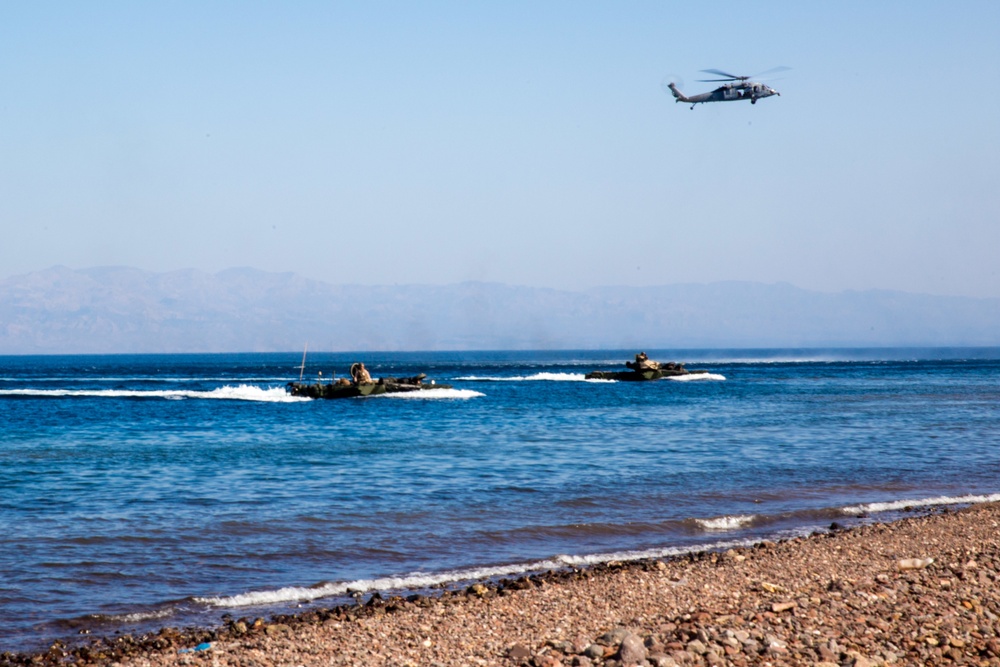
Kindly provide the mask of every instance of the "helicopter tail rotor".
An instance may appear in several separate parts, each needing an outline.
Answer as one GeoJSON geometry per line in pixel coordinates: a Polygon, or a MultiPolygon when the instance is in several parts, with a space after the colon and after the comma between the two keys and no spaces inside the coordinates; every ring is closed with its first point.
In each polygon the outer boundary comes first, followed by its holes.
{"type": "Polygon", "coordinates": [[[668,94],[673,94],[672,87],[682,90],[684,89],[684,80],[679,74],[669,73],[661,80],[660,86],[663,91],[668,94]]]}
{"type": "Polygon", "coordinates": [[[675,98],[675,102],[684,102],[689,100],[683,93],[682,90],[684,86],[683,78],[678,75],[673,74],[669,74],[661,80],[661,89],[675,98]]]}

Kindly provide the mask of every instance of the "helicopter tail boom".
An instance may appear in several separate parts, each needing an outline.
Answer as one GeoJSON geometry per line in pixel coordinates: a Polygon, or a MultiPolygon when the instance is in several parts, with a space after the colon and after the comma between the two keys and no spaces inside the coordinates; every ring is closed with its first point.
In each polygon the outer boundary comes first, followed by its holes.
{"type": "Polygon", "coordinates": [[[676,102],[690,102],[691,100],[678,90],[674,83],[670,82],[668,85],[674,97],[676,102]]]}

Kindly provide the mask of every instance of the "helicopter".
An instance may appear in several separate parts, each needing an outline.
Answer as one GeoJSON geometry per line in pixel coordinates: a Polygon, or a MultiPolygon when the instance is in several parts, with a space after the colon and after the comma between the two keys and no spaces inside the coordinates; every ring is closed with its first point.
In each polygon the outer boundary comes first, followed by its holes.
{"type": "Polygon", "coordinates": [[[749,80],[758,76],[788,70],[788,67],[777,67],[759,74],[750,76],[739,76],[715,69],[700,70],[703,72],[725,77],[721,79],[698,80],[702,82],[725,82],[723,85],[710,92],[693,95],[689,97],[684,95],[672,81],[668,86],[676,101],[690,103],[692,111],[695,106],[700,103],[744,100],[749,99],[753,105],[759,99],[775,95],[780,96],[780,92],[762,83],[749,80]]]}

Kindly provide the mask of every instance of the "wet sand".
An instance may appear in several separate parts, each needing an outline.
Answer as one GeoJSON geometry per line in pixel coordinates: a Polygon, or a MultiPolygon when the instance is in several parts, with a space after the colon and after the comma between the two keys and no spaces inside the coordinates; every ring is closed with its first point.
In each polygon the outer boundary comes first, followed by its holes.
{"type": "Polygon", "coordinates": [[[123,637],[67,652],[58,646],[43,655],[0,656],[0,665],[92,664],[134,666],[187,665],[295,666],[300,665],[532,665],[536,666],[705,665],[1000,665],[1000,504],[987,504],[913,517],[719,553],[702,553],[678,559],[615,563],[445,591],[440,596],[362,600],[355,606],[310,611],[294,617],[231,620],[225,627],[202,631],[165,630],[138,638],[123,637]]]}

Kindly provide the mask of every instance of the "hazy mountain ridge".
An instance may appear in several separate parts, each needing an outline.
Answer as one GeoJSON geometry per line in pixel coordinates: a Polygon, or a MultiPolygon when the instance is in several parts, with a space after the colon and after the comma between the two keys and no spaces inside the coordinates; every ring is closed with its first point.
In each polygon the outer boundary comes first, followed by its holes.
{"type": "Polygon", "coordinates": [[[316,350],[388,350],[769,347],[802,347],[1000,345],[1000,300],[934,296],[879,290],[830,294],[800,289],[790,285],[731,282],[640,287],[602,287],[577,292],[476,282],[445,285],[360,286],[327,284],[290,273],[271,273],[242,267],[214,274],[193,270],[154,273],[120,266],[78,270],[53,268],[0,281],[0,354],[282,351],[297,350],[307,343],[316,350]]]}

